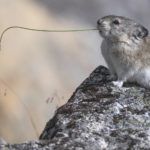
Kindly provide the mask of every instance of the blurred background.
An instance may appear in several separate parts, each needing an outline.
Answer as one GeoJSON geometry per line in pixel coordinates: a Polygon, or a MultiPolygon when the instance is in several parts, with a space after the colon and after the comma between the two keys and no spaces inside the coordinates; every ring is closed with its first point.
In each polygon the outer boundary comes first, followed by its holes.
{"type": "MultiPolygon", "coordinates": [[[[99,65],[106,65],[100,53],[100,47],[101,39],[97,31],[69,33],[44,33],[34,32],[17,29],[13,29],[5,34],[2,44],[2,50],[0,53],[0,136],[8,142],[22,142],[28,140],[37,139],[37,135],[41,133],[46,123],[53,115],[55,110],[66,102],[75,90],[86,77],[99,65]],[[37,125],[34,127],[33,121],[37,125]]],[[[150,21],[149,17],[150,13],[150,0],[106,0],[36,0],[0,0],[0,31],[4,30],[6,27],[14,25],[36,28],[43,29],[71,29],[92,28],[96,27],[96,23],[97,19],[103,16],[113,14],[126,16],[134,19],[150,29],[150,21]]]]}

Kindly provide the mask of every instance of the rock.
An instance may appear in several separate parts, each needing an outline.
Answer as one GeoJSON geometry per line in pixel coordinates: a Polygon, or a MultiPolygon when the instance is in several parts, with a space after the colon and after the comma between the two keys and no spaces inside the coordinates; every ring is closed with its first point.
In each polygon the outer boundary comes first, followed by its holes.
{"type": "Polygon", "coordinates": [[[1,137],[0,138],[0,150],[5,150],[5,145],[7,144],[5,140],[1,137]]]}
{"type": "Polygon", "coordinates": [[[121,150],[150,150],[150,90],[140,87],[134,84],[126,84],[124,88],[120,89],[112,85],[110,81],[111,78],[108,69],[102,66],[100,66],[94,70],[94,71],[76,90],[73,95],[66,104],[59,108],[56,112],[54,116],[47,124],[43,132],[40,137],[40,141],[34,141],[26,142],[22,144],[8,144],[7,147],[11,150],[44,150],[48,149],[55,150],[121,150]]]}

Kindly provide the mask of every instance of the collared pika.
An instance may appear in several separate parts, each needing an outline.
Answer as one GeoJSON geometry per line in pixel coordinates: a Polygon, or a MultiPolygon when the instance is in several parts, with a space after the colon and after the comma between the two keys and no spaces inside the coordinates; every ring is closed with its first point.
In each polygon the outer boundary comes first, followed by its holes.
{"type": "Polygon", "coordinates": [[[130,19],[120,16],[116,16],[110,15],[112,16],[106,16],[102,18],[97,21],[97,27],[103,39],[103,41],[101,47],[102,54],[108,66],[113,77],[117,77],[117,81],[112,82],[117,86],[122,87],[124,82],[136,82],[140,85],[150,89],[150,37],[148,37],[148,30],[143,26],[137,23],[130,19]]]}

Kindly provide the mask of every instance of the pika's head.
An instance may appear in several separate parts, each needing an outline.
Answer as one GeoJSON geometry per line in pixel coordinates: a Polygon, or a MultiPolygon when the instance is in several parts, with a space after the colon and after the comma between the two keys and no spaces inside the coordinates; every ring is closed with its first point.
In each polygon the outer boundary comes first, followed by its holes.
{"type": "Polygon", "coordinates": [[[143,39],[148,36],[148,30],[143,26],[139,24],[138,24],[132,20],[131,19],[120,16],[116,16],[110,15],[112,16],[106,16],[102,18],[97,21],[97,27],[99,31],[101,36],[106,39],[118,41],[122,41],[126,42],[126,40],[139,40],[143,39]]]}

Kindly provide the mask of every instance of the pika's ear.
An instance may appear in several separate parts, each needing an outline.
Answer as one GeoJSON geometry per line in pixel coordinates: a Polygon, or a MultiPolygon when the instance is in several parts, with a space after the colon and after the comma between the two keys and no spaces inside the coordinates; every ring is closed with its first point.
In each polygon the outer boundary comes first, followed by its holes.
{"type": "Polygon", "coordinates": [[[141,38],[147,37],[149,33],[147,29],[144,27],[140,25],[136,28],[136,29],[133,34],[134,35],[136,39],[141,38]]]}

